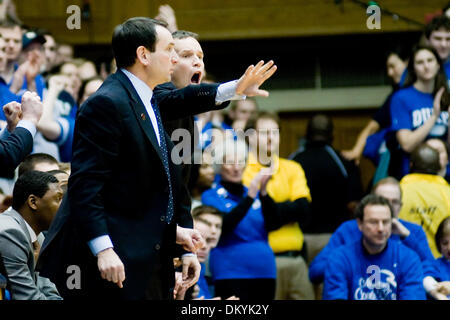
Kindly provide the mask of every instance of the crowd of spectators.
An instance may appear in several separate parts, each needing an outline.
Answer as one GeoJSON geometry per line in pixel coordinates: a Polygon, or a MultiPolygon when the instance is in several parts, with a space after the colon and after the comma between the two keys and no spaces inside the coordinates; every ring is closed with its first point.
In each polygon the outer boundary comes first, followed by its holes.
{"type": "MultiPolygon", "coordinates": [[[[190,289],[175,286],[174,299],[307,300],[318,299],[370,300],[379,299],[431,299],[448,300],[450,296],[450,167],[448,152],[450,148],[449,122],[450,100],[450,20],[445,11],[426,26],[422,42],[410,50],[394,48],[387,51],[386,61],[387,73],[393,84],[392,92],[358,137],[353,149],[340,151],[333,148],[334,129],[332,119],[324,114],[317,114],[309,120],[304,144],[287,159],[279,156],[281,124],[277,114],[259,111],[256,100],[249,98],[236,100],[224,111],[213,111],[174,121],[162,109],[161,114],[165,129],[176,145],[179,141],[178,128],[188,129],[190,142],[181,155],[184,181],[190,193],[194,228],[200,231],[207,244],[197,253],[201,266],[200,280],[190,289]],[[359,162],[362,155],[372,160],[377,167],[369,194],[365,193],[361,182],[359,162]]],[[[10,7],[0,25],[0,212],[0,276],[1,299],[61,299],[55,284],[40,275],[34,268],[44,238],[69,183],[73,138],[78,112],[85,102],[103,83],[105,76],[92,61],[74,57],[72,46],[60,43],[47,31],[25,27],[16,16],[14,9],[10,7]]],[[[196,33],[177,30],[174,14],[170,7],[162,6],[158,16],[170,24],[179,60],[169,83],[158,86],[154,92],[160,106],[164,104],[168,92],[205,82],[204,54],[196,33]]]]}

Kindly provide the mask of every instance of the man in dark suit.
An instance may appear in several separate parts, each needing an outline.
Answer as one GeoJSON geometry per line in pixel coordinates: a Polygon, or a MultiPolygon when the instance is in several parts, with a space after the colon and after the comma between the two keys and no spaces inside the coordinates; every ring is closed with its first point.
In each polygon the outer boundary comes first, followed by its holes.
{"type": "MultiPolygon", "coordinates": [[[[173,146],[162,125],[159,108],[152,96],[154,86],[170,80],[170,75],[177,60],[172,36],[159,22],[146,18],[132,18],[116,28],[112,43],[118,71],[107,79],[99,90],[85,102],[78,115],[74,135],[72,170],[67,194],[44,242],[37,268],[54,282],[64,298],[161,299],[171,299],[174,282],[173,258],[177,251],[176,243],[193,252],[203,245],[204,241],[197,231],[192,230],[192,220],[188,207],[181,205],[187,195],[179,170],[170,157],[173,146]],[[69,266],[79,266],[81,280],[79,286],[67,286],[70,275],[67,271],[69,266]]],[[[169,99],[161,108],[168,118],[176,119],[207,111],[214,102],[217,85],[196,86],[174,99],[169,99]],[[196,102],[192,109],[185,107],[190,98],[196,102]]],[[[199,264],[195,255],[184,254],[182,258],[185,286],[189,287],[197,281],[199,274],[199,264]]],[[[255,76],[251,72],[240,81],[244,87],[253,86],[255,76]]]]}
{"type": "Polygon", "coordinates": [[[269,93],[258,88],[274,74],[277,68],[272,61],[265,63],[261,61],[255,66],[251,65],[240,79],[223,83],[201,83],[205,76],[204,53],[198,39],[198,34],[187,31],[179,30],[172,33],[175,44],[174,48],[178,55],[178,60],[171,77],[171,82],[155,86],[154,95],[160,107],[164,127],[174,143],[179,141],[181,147],[174,151],[183,163],[183,178],[186,184],[189,180],[190,172],[190,164],[201,161],[201,152],[198,145],[198,139],[200,135],[194,122],[194,115],[207,111],[223,109],[228,106],[230,100],[242,100],[249,96],[258,96],[267,97],[269,93]],[[182,117],[173,118],[170,105],[175,103],[182,105],[187,110],[192,111],[191,115],[181,118],[182,117]],[[209,94],[209,99],[199,99],[194,93],[202,88],[206,89],[209,94]]]}
{"type": "MultiPolygon", "coordinates": [[[[41,274],[50,278],[56,284],[63,298],[126,299],[170,299],[174,281],[173,258],[177,251],[176,242],[193,252],[205,242],[193,228],[189,211],[177,204],[184,197],[179,168],[168,160],[172,146],[162,126],[158,108],[152,97],[152,89],[158,84],[168,81],[177,57],[173,49],[173,40],[170,32],[156,21],[146,18],[133,18],[116,27],[113,36],[112,45],[118,69],[117,73],[109,77],[98,91],[87,100],[81,109],[77,119],[74,135],[72,169],[67,193],[44,242],[38,264],[41,274]],[[70,286],[68,270],[79,270],[80,282],[70,286]]],[[[194,254],[182,256],[186,286],[192,285],[199,278],[199,262],[194,254]]]]}

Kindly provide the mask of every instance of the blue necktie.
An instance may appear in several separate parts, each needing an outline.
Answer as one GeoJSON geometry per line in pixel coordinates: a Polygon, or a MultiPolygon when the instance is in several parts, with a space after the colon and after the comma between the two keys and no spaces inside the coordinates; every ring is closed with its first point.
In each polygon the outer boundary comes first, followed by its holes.
{"type": "Polygon", "coordinates": [[[173,196],[171,181],[170,171],[169,164],[168,151],[165,138],[165,132],[163,127],[159,110],[155,99],[151,99],[151,104],[155,114],[159,131],[160,139],[160,145],[163,162],[164,167],[168,181],[169,191],[169,195],[168,208],[166,218],[166,222],[169,224],[172,219],[174,211],[173,196]]]}

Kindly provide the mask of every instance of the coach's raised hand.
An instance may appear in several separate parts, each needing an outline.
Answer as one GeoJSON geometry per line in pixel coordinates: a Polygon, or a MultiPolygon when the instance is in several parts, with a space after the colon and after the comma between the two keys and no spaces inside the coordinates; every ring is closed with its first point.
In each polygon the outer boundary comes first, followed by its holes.
{"type": "Polygon", "coordinates": [[[236,93],[240,95],[252,96],[256,96],[269,97],[269,91],[258,89],[262,84],[274,74],[277,69],[277,67],[272,60],[265,64],[262,60],[255,66],[252,65],[248,67],[243,76],[239,79],[237,84],[236,93]]]}

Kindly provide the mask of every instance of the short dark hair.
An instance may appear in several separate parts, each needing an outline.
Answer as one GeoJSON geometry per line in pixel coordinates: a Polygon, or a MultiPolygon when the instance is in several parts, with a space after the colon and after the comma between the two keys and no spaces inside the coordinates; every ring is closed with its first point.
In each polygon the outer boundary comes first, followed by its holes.
{"type": "Polygon", "coordinates": [[[439,172],[441,168],[440,164],[439,153],[437,150],[425,143],[422,143],[415,149],[413,151],[410,158],[411,164],[411,173],[436,174],[439,172]]]}
{"type": "Polygon", "coordinates": [[[389,201],[385,198],[381,196],[373,194],[369,194],[362,199],[358,205],[355,211],[355,218],[356,218],[362,221],[364,218],[364,211],[367,206],[372,205],[378,205],[387,206],[389,209],[391,214],[391,218],[394,218],[394,212],[392,207],[389,201]]]}
{"type": "Polygon", "coordinates": [[[397,56],[403,61],[407,61],[409,57],[411,50],[411,48],[404,45],[396,45],[392,47],[387,51],[385,56],[386,60],[392,55],[396,55],[397,56]]]}
{"type": "Polygon", "coordinates": [[[258,112],[256,116],[249,118],[246,124],[245,130],[252,129],[256,129],[257,127],[257,122],[261,119],[268,119],[272,120],[277,123],[278,127],[280,127],[280,120],[278,116],[274,113],[266,111],[260,111],[262,112],[258,112]]]}
{"type": "Polygon", "coordinates": [[[448,236],[450,235],[450,217],[448,217],[444,219],[440,224],[435,235],[435,243],[439,252],[442,253],[440,245],[440,241],[443,237],[448,236]]]}
{"type": "Polygon", "coordinates": [[[436,31],[442,28],[443,28],[447,31],[450,31],[450,19],[444,14],[433,18],[430,23],[427,24],[424,31],[426,38],[429,39],[433,31],[436,31]]]}
{"type": "Polygon", "coordinates": [[[194,39],[198,40],[199,36],[198,34],[193,32],[182,30],[177,30],[172,33],[172,37],[175,39],[184,39],[190,37],[194,38],[194,39]]]}
{"type": "Polygon", "coordinates": [[[333,140],[333,124],[332,119],[328,116],[324,114],[317,114],[307,123],[306,137],[308,141],[322,141],[331,144],[333,140]]]}
{"type": "Polygon", "coordinates": [[[48,154],[42,153],[36,153],[34,154],[28,155],[19,166],[18,173],[19,177],[26,172],[29,171],[33,170],[35,165],[38,163],[48,163],[57,164],[58,166],[58,161],[52,156],[48,154]]]}
{"type": "Polygon", "coordinates": [[[12,207],[17,211],[23,206],[28,198],[32,194],[37,197],[42,198],[46,193],[49,189],[49,184],[54,183],[58,183],[58,179],[51,174],[45,172],[37,171],[29,171],[20,176],[14,185],[12,207]]]}
{"type": "Polygon", "coordinates": [[[53,170],[46,172],[52,175],[60,174],[61,173],[69,175],[68,174],[66,171],[59,169],[55,170],[53,170]]]}
{"type": "Polygon", "coordinates": [[[192,216],[194,220],[200,216],[206,213],[216,215],[221,217],[222,219],[224,215],[224,213],[217,209],[211,206],[203,205],[201,205],[193,209],[192,214],[192,216]]]}
{"type": "Polygon", "coordinates": [[[136,50],[139,46],[143,46],[154,53],[157,40],[156,25],[166,27],[167,25],[165,22],[154,19],[143,17],[134,17],[115,27],[112,39],[112,47],[117,68],[124,68],[132,66],[137,58],[136,54],[136,50]]]}

